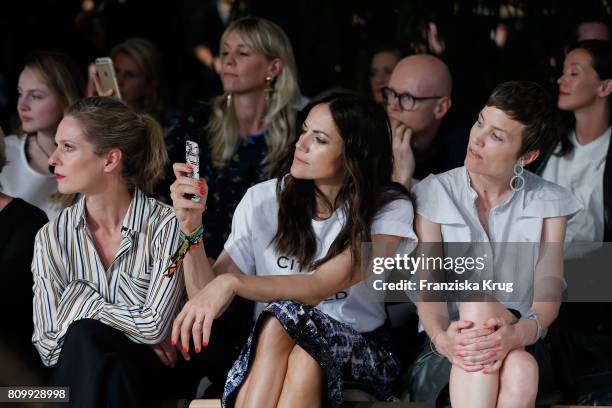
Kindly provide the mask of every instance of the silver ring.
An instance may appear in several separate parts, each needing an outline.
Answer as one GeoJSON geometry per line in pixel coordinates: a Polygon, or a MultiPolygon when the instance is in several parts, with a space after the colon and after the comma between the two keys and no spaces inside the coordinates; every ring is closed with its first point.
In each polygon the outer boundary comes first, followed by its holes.
{"type": "Polygon", "coordinates": [[[201,325],[202,323],[202,321],[198,320],[197,319],[194,323],[194,325],[201,325]]]}

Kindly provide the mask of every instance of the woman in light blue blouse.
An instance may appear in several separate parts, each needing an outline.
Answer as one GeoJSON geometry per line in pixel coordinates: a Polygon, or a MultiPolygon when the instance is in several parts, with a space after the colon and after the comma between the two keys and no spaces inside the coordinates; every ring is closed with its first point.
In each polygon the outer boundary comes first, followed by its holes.
{"type": "MultiPolygon", "coordinates": [[[[509,82],[498,85],[472,127],[464,166],[439,175],[431,175],[414,187],[416,206],[415,230],[421,242],[477,242],[486,247],[510,251],[515,243],[538,243],[540,250],[531,262],[532,296],[489,297],[487,301],[439,302],[419,302],[419,315],[423,326],[430,338],[432,347],[450,361],[450,396],[453,407],[534,406],[538,388],[539,368],[537,359],[531,354],[547,328],[556,318],[560,304],[556,299],[542,296],[543,282],[556,282],[558,291],[563,288],[561,244],[564,240],[567,218],[579,210],[580,206],[570,192],[522,169],[557,142],[560,132],[559,118],[551,99],[538,84],[527,82],[509,82]]],[[[520,285],[517,270],[509,267],[513,261],[507,257],[500,263],[503,253],[491,251],[494,256],[490,261],[499,280],[515,280],[520,285]]],[[[524,260],[526,255],[513,258],[524,260]]]]}

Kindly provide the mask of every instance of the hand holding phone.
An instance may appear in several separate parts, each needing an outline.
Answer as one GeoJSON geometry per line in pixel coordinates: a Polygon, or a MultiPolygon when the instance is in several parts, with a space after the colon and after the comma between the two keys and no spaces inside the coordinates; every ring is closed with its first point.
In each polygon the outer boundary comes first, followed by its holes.
{"type": "MultiPolygon", "coordinates": [[[[187,174],[186,176],[194,179],[199,180],[199,146],[195,141],[186,140],[186,163],[192,168],[192,172],[187,174]]],[[[196,195],[189,194],[187,195],[193,202],[200,202],[202,198],[196,195]]]]}
{"type": "Polygon", "coordinates": [[[97,58],[95,62],[95,66],[99,82],[99,86],[98,93],[102,96],[106,96],[110,95],[121,100],[121,96],[113,64],[112,59],[108,57],[104,57],[102,58],[97,58]],[[108,92],[112,89],[112,93],[108,92]]]}

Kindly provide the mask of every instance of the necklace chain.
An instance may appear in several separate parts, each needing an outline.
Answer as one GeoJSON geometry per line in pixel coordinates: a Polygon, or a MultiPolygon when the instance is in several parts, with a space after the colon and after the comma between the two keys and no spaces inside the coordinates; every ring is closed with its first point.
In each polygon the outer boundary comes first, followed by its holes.
{"type": "Polygon", "coordinates": [[[52,153],[53,152],[49,153],[43,148],[38,139],[38,135],[34,135],[36,136],[33,136],[35,142],[38,147],[45,155],[48,159],[51,155],[52,153]]]}

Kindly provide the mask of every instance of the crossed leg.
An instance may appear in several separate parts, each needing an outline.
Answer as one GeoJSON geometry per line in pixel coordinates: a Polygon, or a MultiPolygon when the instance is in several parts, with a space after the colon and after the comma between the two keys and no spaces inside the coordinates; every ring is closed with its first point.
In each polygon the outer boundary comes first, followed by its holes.
{"type": "Polygon", "coordinates": [[[278,320],[273,316],[269,316],[261,325],[253,362],[248,374],[238,392],[235,404],[236,408],[261,407],[319,407],[321,403],[321,394],[323,386],[324,376],[323,370],[312,357],[292,340],[278,320]]]}

